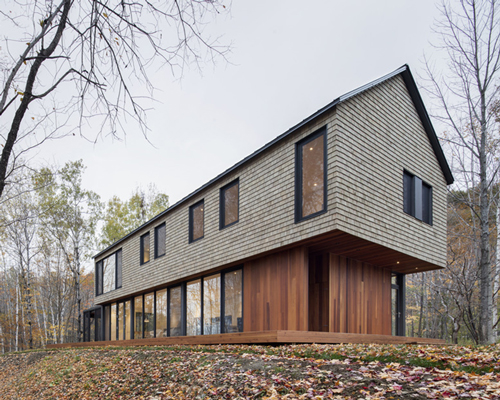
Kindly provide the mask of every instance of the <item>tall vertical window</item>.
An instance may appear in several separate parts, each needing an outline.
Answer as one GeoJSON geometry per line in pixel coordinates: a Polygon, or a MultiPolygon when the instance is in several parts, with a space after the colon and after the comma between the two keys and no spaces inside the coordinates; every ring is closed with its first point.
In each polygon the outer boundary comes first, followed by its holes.
{"type": "Polygon", "coordinates": [[[155,318],[154,309],[154,292],[144,295],[144,338],[154,338],[154,323],[155,325],[154,316],[155,318]]]}
{"type": "Polygon", "coordinates": [[[167,289],[163,289],[156,292],[156,337],[167,337],[167,289]]]}
{"type": "Polygon", "coordinates": [[[117,340],[117,305],[118,304],[115,303],[111,304],[111,314],[110,318],[111,326],[111,339],[112,341],[117,340]]]}
{"type": "Polygon", "coordinates": [[[149,232],[140,237],[140,249],[141,265],[146,263],[149,262],[150,258],[150,237],[149,232]]]}
{"type": "Polygon", "coordinates": [[[428,224],[432,224],[432,187],[423,181],[418,177],[405,170],[403,174],[403,208],[404,212],[428,224]]]}
{"type": "Polygon", "coordinates": [[[124,304],[125,303],[122,302],[118,303],[118,323],[117,321],[118,331],[117,335],[118,340],[123,340],[124,338],[124,319],[125,313],[124,308],[124,304]]]}
{"type": "Polygon", "coordinates": [[[236,180],[225,186],[220,190],[220,230],[235,223],[239,221],[239,180],[236,180]]]}
{"type": "Polygon", "coordinates": [[[193,242],[200,239],[204,237],[204,201],[202,200],[189,208],[189,242],[193,242]]]}
{"type": "Polygon", "coordinates": [[[125,339],[127,340],[131,339],[131,300],[127,300],[124,304],[125,304],[125,339]]]}
{"type": "Polygon", "coordinates": [[[142,295],[140,296],[135,297],[134,302],[134,339],[139,339],[143,338],[143,306],[142,295]]]}
{"type": "Polygon", "coordinates": [[[327,196],[326,183],[326,128],[323,128],[297,143],[296,150],[296,222],[313,217],[326,211],[326,200],[327,196]]]}
{"type": "Polygon", "coordinates": [[[161,257],[161,256],[165,255],[166,249],[166,227],[165,223],[164,223],[156,227],[155,228],[155,258],[161,257]]]}
{"type": "Polygon", "coordinates": [[[220,333],[221,321],[220,322],[221,308],[221,289],[220,274],[210,276],[203,279],[203,334],[216,334],[220,333]]]}
{"type": "Polygon", "coordinates": [[[120,249],[109,256],[97,262],[95,268],[96,291],[96,295],[100,295],[119,288],[122,286],[122,250],[120,249]]]}
{"type": "Polygon", "coordinates": [[[110,341],[111,323],[111,312],[110,305],[108,305],[104,307],[104,340],[108,341],[109,339],[110,341]]]}
{"type": "Polygon", "coordinates": [[[201,335],[201,280],[199,279],[194,281],[188,282],[186,286],[186,335],[201,335]]]}
{"type": "Polygon", "coordinates": [[[183,334],[182,331],[182,290],[181,286],[177,286],[170,289],[169,313],[170,319],[170,327],[169,336],[180,336],[183,334]]]}
{"type": "Polygon", "coordinates": [[[224,333],[243,332],[242,305],[243,299],[242,292],[242,269],[224,273],[224,333]]]}

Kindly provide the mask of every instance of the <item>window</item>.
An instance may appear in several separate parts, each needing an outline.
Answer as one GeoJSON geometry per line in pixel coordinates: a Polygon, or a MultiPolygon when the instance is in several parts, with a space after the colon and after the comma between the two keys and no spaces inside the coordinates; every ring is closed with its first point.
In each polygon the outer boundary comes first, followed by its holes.
{"type": "Polygon", "coordinates": [[[100,295],[119,288],[122,286],[122,253],[121,249],[111,255],[97,262],[95,268],[96,290],[96,295],[100,295]]]}
{"type": "Polygon", "coordinates": [[[125,339],[127,340],[131,339],[131,322],[132,324],[131,317],[131,300],[127,300],[126,302],[125,300],[125,339]]]}
{"type": "Polygon", "coordinates": [[[403,208],[404,212],[428,224],[432,224],[432,187],[421,180],[421,179],[405,170],[403,174],[403,208]]]}
{"type": "Polygon", "coordinates": [[[163,223],[155,228],[155,258],[161,257],[161,256],[165,255],[166,249],[166,228],[165,223],[163,223]]]}
{"type": "Polygon", "coordinates": [[[141,265],[146,263],[149,262],[150,258],[150,237],[149,232],[141,236],[140,241],[140,245],[141,245],[140,249],[141,265]]]}
{"type": "Polygon", "coordinates": [[[142,295],[140,296],[135,297],[134,302],[134,339],[139,339],[143,338],[143,325],[142,321],[143,311],[143,302],[142,295]]]}
{"type": "Polygon", "coordinates": [[[182,329],[182,286],[178,286],[170,289],[169,310],[169,316],[170,320],[169,327],[169,336],[180,336],[183,334],[182,329]]]}
{"type": "Polygon", "coordinates": [[[111,305],[111,319],[110,317],[111,325],[111,339],[112,341],[117,340],[117,320],[116,322],[117,314],[117,305],[118,304],[114,303],[112,304],[111,305]]]}
{"type": "Polygon", "coordinates": [[[224,273],[224,333],[243,332],[242,305],[242,269],[224,273]]]}
{"type": "Polygon", "coordinates": [[[193,335],[199,335],[202,333],[201,330],[201,281],[200,279],[187,283],[186,288],[186,335],[190,336],[193,335]]]}
{"type": "Polygon", "coordinates": [[[154,338],[155,334],[154,329],[155,320],[154,319],[155,314],[154,311],[154,292],[152,292],[144,295],[144,338],[154,338]]]}
{"type": "Polygon", "coordinates": [[[326,126],[296,144],[296,222],[316,216],[326,211],[327,190],[326,189],[326,126]]]}
{"type": "Polygon", "coordinates": [[[118,331],[118,340],[120,340],[124,339],[124,326],[125,320],[124,316],[125,316],[124,304],[125,303],[122,302],[118,303],[118,319],[117,323],[118,331]]]}
{"type": "Polygon", "coordinates": [[[167,289],[163,289],[156,292],[156,337],[167,337],[167,289]]]}
{"type": "Polygon", "coordinates": [[[225,186],[220,190],[220,230],[228,226],[235,224],[239,219],[239,180],[236,180],[225,186]]]}
{"type": "Polygon", "coordinates": [[[189,212],[189,241],[190,243],[203,238],[204,234],[204,202],[203,200],[190,207],[189,212]]]}
{"type": "Polygon", "coordinates": [[[220,273],[203,279],[203,334],[207,335],[210,334],[219,334],[221,326],[221,289],[220,284],[221,278],[220,273]]]}

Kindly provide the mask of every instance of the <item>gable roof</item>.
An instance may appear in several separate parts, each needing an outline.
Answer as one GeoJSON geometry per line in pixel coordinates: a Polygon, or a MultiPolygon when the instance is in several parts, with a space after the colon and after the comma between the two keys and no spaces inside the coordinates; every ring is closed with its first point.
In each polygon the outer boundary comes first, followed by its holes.
{"type": "Polygon", "coordinates": [[[274,145],[295,132],[306,124],[325,113],[333,109],[339,104],[372,88],[398,75],[402,76],[408,91],[428,137],[446,181],[448,185],[452,184],[454,181],[451,171],[446,159],[419,92],[414,79],[407,64],[406,64],[396,70],[369,83],[362,86],[339,97],[283,133],[211,180],[156,216],[95,255],[93,258],[97,258],[139,231],[147,225],[154,222],[173,210],[179,207],[205,189],[243,165],[250,161],[274,145]]]}

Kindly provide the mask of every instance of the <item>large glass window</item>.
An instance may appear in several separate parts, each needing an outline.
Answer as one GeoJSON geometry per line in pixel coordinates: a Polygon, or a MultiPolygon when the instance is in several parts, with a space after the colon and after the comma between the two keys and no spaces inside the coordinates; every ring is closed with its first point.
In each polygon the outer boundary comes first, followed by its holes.
{"type": "Polygon", "coordinates": [[[100,295],[116,289],[122,287],[122,251],[121,249],[111,255],[97,262],[95,269],[96,291],[96,295],[100,295]]]}
{"type": "Polygon", "coordinates": [[[243,332],[242,305],[242,270],[241,269],[224,274],[224,317],[224,333],[243,332]]]}
{"type": "Polygon", "coordinates": [[[197,240],[203,238],[204,234],[204,202],[203,200],[190,207],[189,212],[189,241],[192,242],[197,240]]]}
{"type": "Polygon", "coordinates": [[[110,291],[115,289],[115,285],[116,263],[116,255],[114,254],[102,260],[103,266],[103,293],[106,293],[110,291]]]}
{"type": "Polygon", "coordinates": [[[144,338],[154,338],[154,292],[144,295],[144,338]]]}
{"type": "Polygon", "coordinates": [[[134,300],[134,339],[139,339],[143,338],[143,305],[142,296],[137,296],[134,300]]]}
{"type": "Polygon", "coordinates": [[[161,257],[161,256],[165,255],[166,249],[166,226],[164,222],[163,224],[162,224],[155,228],[155,258],[161,257]]]}
{"type": "Polygon", "coordinates": [[[201,280],[199,279],[194,281],[187,283],[186,288],[186,335],[201,335],[201,280]]]}
{"type": "Polygon", "coordinates": [[[141,248],[140,247],[141,264],[143,264],[149,262],[150,258],[150,237],[149,232],[141,236],[140,240],[141,248]]]}
{"type": "Polygon", "coordinates": [[[131,339],[131,302],[132,301],[128,300],[124,302],[125,306],[125,339],[127,340],[131,339]]]}
{"type": "Polygon", "coordinates": [[[156,292],[156,337],[167,337],[167,290],[163,289],[156,292]]]}
{"type": "Polygon", "coordinates": [[[170,336],[182,336],[182,296],[181,298],[182,292],[181,286],[170,288],[170,302],[169,306],[170,316],[170,336]]]}
{"type": "Polygon", "coordinates": [[[326,150],[326,129],[324,128],[317,132],[297,144],[297,170],[296,179],[297,183],[296,212],[296,220],[298,221],[308,217],[311,217],[326,211],[326,150]]]}
{"type": "Polygon", "coordinates": [[[237,180],[222,188],[220,194],[220,230],[239,221],[239,180],[237,180]]]}
{"type": "Polygon", "coordinates": [[[117,305],[118,304],[115,303],[111,304],[111,340],[117,340],[117,305]]]}
{"type": "Polygon", "coordinates": [[[220,300],[221,298],[220,273],[203,279],[203,316],[204,326],[203,334],[215,334],[220,333],[220,329],[221,323],[220,319],[221,311],[221,304],[220,300]]]}
{"type": "Polygon", "coordinates": [[[118,340],[123,340],[124,338],[124,303],[122,302],[118,304],[118,337],[117,335],[118,340]]]}

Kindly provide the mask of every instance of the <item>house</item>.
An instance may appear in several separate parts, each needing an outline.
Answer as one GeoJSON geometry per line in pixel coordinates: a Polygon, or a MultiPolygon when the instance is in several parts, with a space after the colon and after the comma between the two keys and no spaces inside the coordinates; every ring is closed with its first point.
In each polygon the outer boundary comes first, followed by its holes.
{"type": "Polygon", "coordinates": [[[389,74],[338,98],[95,256],[96,307],[84,312],[85,341],[138,340],[171,343],[335,342],[360,341],[415,341],[405,337],[404,308],[405,275],[444,268],[446,259],[446,188],[454,180],[409,68],[405,65],[389,74]]]}

